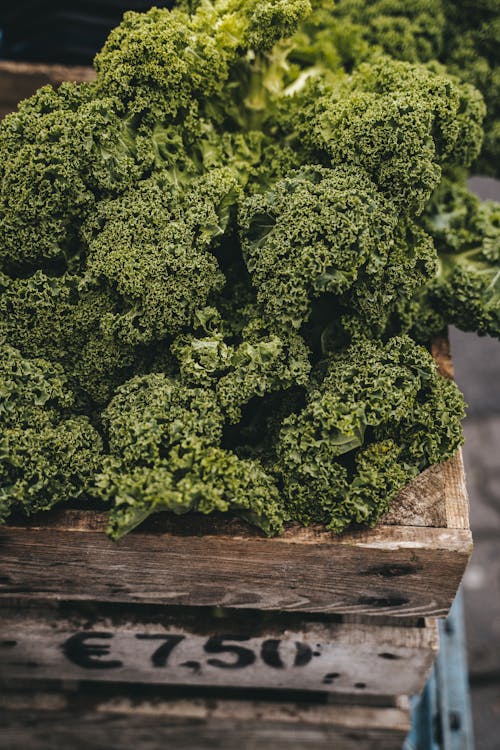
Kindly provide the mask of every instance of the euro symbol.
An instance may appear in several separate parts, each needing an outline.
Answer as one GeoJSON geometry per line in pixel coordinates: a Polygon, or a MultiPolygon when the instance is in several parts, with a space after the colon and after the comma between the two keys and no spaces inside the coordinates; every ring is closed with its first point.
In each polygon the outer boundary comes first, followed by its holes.
{"type": "Polygon", "coordinates": [[[123,662],[115,659],[103,660],[102,657],[108,655],[110,651],[110,644],[106,643],[100,643],[90,642],[98,639],[105,640],[109,640],[113,638],[113,634],[106,632],[81,632],[74,635],[67,639],[63,646],[63,650],[67,659],[77,665],[86,669],[112,669],[121,667],[123,662]]]}

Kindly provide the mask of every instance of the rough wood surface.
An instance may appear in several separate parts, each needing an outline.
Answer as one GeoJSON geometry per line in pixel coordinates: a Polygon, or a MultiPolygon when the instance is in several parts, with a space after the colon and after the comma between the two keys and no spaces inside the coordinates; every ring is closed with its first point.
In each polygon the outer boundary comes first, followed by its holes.
{"type": "Polygon", "coordinates": [[[201,606],[218,605],[227,607],[409,616],[437,616],[447,614],[471,551],[471,539],[468,530],[394,526],[380,526],[372,530],[352,532],[337,537],[321,529],[293,527],[280,538],[267,539],[233,522],[205,521],[203,534],[197,535],[198,528],[191,518],[188,526],[170,521],[172,529],[133,533],[116,544],[110,541],[102,531],[81,530],[82,517],[89,517],[90,529],[101,520],[88,513],[75,514],[81,529],[65,528],[6,526],[0,530],[1,569],[0,597],[18,597],[24,599],[55,599],[139,602],[201,606]]]}
{"type": "Polygon", "coordinates": [[[401,726],[384,728],[345,727],[326,723],[293,724],[278,720],[268,720],[259,713],[245,720],[182,716],[178,717],[136,716],[132,717],[59,713],[38,714],[30,712],[24,715],[15,714],[6,717],[2,730],[4,747],[10,750],[23,747],[32,750],[120,750],[124,748],[139,748],[143,750],[157,750],[161,747],[189,750],[234,750],[239,747],[245,750],[303,750],[310,747],[321,750],[401,750],[407,733],[401,726]]]}
{"type": "Polygon", "coordinates": [[[431,350],[434,358],[438,364],[438,368],[442,376],[452,379],[454,376],[454,371],[450,348],[449,340],[447,336],[438,336],[433,339],[431,350]]]}
{"type": "Polygon", "coordinates": [[[438,648],[437,628],[435,622],[423,628],[372,626],[320,621],[294,616],[264,617],[229,614],[169,612],[163,608],[105,613],[73,609],[62,613],[55,608],[14,610],[4,613],[0,643],[0,683],[11,687],[19,681],[64,680],[66,684],[84,680],[101,683],[135,683],[245,689],[311,692],[317,694],[333,693],[360,697],[417,694],[423,689],[438,648]]]}
{"type": "Polygon", "coordinates": [[[452,460],[422,473],[403,493],[403,501],[395,503],[391,523],[382,523],[371,530],[351,530],[337,537],[320,527],[289,526],[281,537],[269,539],[247,524],[232,518],[191,515],[181,518],[162,513],[116,544],[105,536],[106,515],[90,510],[59,510],[25,521],[19,519],[0,529],[0,598],[17,597],[24,600],[90,600],[118,602],[144,602],[190,606],[219,606],[277,610],[412,617],[442,616],[448,613],[472,549],[461,454],[457,454],[452,460]]]}
{"type": "Polygon", "coordinates": [[[299,704],[295,703],[198,699],[162,701],[145,701],[123,698],[115,700],[98,699],[89,707],[75,705],[69,698],[44,694],[35,701],[17,696],[17,702],[4,697],[0,721],[4,746],[10,748],[26,747],[32,750],[110,750],[137,747],[143,750],[155,750],[159,747],[174,747],[180,750],[234,750],[237,746],[249,750],[302,750],[307,747],[323,750],[400,750],[409,728],[409,711],[404,702],[400,708],[379,708],[299,704]]]}
{"type": "Polygon", "coordinates": [[[95,79],[95,73],[92,68],[85,66],[66,66],[60,65],[5,61],[0,61],[0,118],[17,107],[18,102],[30,96],[40,87],[47,84],[58,85],[64,81],[89,81],[95,79]]]}
{"type": "Polygon", "coordinates": [[[383,518],[381,523],[385,524],[430,527],[455,529],[469,529],[468,505],[462,454],[460,449],[454,458],[441,464],[431,467],[417,477],[401,492],[393,503],[391,509],[383,518]]]}

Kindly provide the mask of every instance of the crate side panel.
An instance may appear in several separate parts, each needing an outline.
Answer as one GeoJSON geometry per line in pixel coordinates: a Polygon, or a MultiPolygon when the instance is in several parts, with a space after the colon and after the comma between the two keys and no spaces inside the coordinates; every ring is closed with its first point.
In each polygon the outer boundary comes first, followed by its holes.
{"type": "Polygon", "coordinates": [[[39,87],[49,84],[56,86],[65,81],[72,81],[81,82],[90,81],[95,78],[95,73],[92,68],[81,66],[71,66],[25,63],[9,61],[0,61],[0,118],[16,109],[18,103],[24,99],[30,97],[39,87]]]}
{"type": "Polygon", "coordinates": [[[219,535],[194,537],[171,533],[131,534],[115,546],[103,532],[22,528],[7,526],[0,529],[0,549],[2,557],[0,596],[30,599],[89,600],[167,604],[189,606],[218,606],[277,610],[409,616],[437,616],[447,614],[471,551],[470,532],[463,530],[422,529],[407,527],[382,527],[339,538],[315,529],[294,529],[293,533],[273,539],[219,535]]]}
{"type": "Polygon", "coordinates": [[[3,613],[2,637],[0,641],[0,683],[11,686],[17,683],[57,680],[69,682],[134,683],[242,689],[295,690],[360,696],[381,696],[419,693],[423,687],[437,651],[437,628],[435,623],[424,628],[405,628],[308,621],[300,618],[249,618],[245,615],[225,617],[207,613],[198,621],[158,607],[154,617],[149,611],[130,620],[124,607],[124,614],[111,616],[75,610],[68,615],[52,610],[8,610],[3,613]]]}
{"type": "Polygon", "coordinates": [[[70,747],[77,750],[121,750],[125,747],[139,747],[143,750],[156,750],[160,745],[173,746],[182,750],[206,750],[216,747],[222,750],[232,750],[239,745],[247,750],[301,750],[305,747],[345,750],[400,750],[409,728],[409,712],[407,708],[371,708],[351,706],[336,707],[250,701],[177,700],[144,702],[124,699],[120,701],[97,701],[90,711],[67,706],[59,709],[43,710],[43,702],[51,696],[43,696],[36,707],[24,706],[22,710],[13,710],[6,702],[5,709],[0,715],[4,741],[11,747],[28,747],[32,750],[51,750],[55,747],[70,747]]]}
{"type": "Polygon", "coordinates": [[[160,747],[174,747],[178,750],[234,750],[237,746],[249,750],[302,750],[306,747],[313,747],[317,750],[383,750],[401,750],[407,732],[398,728],[368,729],[361,727],[350,729],[333,726],[321,726],[297,724],[293,725],[267,721],[259,715],[247,722],[231,720],[194,720],[190,717],[166,720],[153,717],[123,717],[100,715],[69,716],[65,714],[54,714],[42,715],[31,712],[23,716],[9,715],[2,724],[3,740],[9,748],[28,747],[32,750],[53,750],[57,748],[71,748],[77,750],[120,750],[129,747],[139,747],[143,750],[156,750],[160,747]]]}

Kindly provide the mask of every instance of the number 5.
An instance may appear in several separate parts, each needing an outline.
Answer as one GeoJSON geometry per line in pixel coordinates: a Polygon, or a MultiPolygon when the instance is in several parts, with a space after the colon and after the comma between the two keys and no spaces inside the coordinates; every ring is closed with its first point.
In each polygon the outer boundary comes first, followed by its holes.
{"type": "Polygon", "coordinates": [[[212,666],[224,669],[238,669],[246,667],[254,663],[256,659],[254,652],[247,648],[235,645],[224,644],[224,641],[249,641],[247,637],[236,635],[224,635],[222,636],[214,636],[208,639],[204,646],[205,652],[211,654],[219,654],[226,653],[233,654],[237,657],[235,661],[228,662],[215,658],[208,659],[207,663],[212,666]]]}

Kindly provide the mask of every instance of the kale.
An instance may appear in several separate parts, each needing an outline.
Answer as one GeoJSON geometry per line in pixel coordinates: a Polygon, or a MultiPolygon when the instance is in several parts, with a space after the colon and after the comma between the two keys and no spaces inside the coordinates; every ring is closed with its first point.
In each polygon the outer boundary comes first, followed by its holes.
{"type": "Polygon", "coordinates": [[[452,456],[462,441],[463,398],[454,384],[441,376],[424,345],[450,323],[500,338],[499,206],[474,198],[464,185],[470,167],[490,160],[498,146],[493,33],[497,19],[493,3],[481,2],[477,14],[468,0],[402,3],[397,0],[232,0],[182,1],[172,10],[154,8],[146,13],[128,12],[97,55],[95,82],[44,87],[0,123],[0,517],[17,510],[29,514],[75,498],[101,499],[109,509],[109,534],[117,539],[155,512],[231,512],[275,535],[286,521],[321,523],[336,533],[354,523],[374,525],[403,487],[421,471],[452,456]]]}

